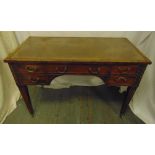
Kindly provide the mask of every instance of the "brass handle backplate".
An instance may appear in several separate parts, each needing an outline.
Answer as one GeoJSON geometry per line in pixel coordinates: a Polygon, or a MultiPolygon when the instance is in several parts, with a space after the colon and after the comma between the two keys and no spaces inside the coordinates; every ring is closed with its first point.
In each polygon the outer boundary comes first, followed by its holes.
{"type": "Polygon", "coordinates": [[[119,77],[115,79],[115,81],[120,82],[127,82],[127,79],[124,77],[119,77]]]}
{"type": "Polygon", "coordinates": [[[39,81],[39,77],[34,78],[32,77],[30,78],[31,82],[38,82],[39,81]]]}
{"type": "Polygon", "coordinates": [[[129,72],[131,68],[129,67],[118,67],[118,70],[122,72],[123,73],[128,73],[129,72]]]}
{"type": "Polygon", "coordinates": [[[27,66],[25,67],[28,72],[35,72],[37,70],[37,66],[27,66]]]}
{"type": "Polygon", "coordinates": [[[68,67],[66,65],[61,71],[61,68],[57,67],[56,68],[56,72],[61,74],[65,74],[63,73],[67,72],[68,67]]]}
{"type": "Polygon", "coordinates": [[[95,74],[99,74],[100,72],[100,67],[95,68],[89,67],[89,69],[88,69],[90,73],[95,74]]]}

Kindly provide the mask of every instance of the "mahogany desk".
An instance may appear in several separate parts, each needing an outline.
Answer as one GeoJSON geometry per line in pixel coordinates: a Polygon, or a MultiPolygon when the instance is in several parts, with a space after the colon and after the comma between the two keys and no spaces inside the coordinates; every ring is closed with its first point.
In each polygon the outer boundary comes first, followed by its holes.
{"type": "Polygon", "coordinates": [[[124,114],[128,105],[134,94],[140,82],[147,65],[152,62],[146,57],[130,42],[125,38],[111,38],[81,37],[83,38],[77,37],[29,37],[26,41],[5,59],[4,61],[8,63],[21,94],[30,113],[33,114],[34,112],[29,95],[27,85],[48,85],[55,77],[60,76],[65,74],[72,75],[94,75],[100,77],[104,82],[108,86],[128,86],[128,88],[121,108],[120,115],[124,114]]]}

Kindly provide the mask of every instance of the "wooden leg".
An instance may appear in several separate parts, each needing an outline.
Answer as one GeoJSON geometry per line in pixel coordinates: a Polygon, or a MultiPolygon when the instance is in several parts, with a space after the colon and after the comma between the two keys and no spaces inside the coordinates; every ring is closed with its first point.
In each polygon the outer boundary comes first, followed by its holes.
{"type": "Polygon", "coordinates": [[[128,87],[127,91],[125,95],[125,96],[121,109],[120,113],[120,117],[124,114],[125,114],[127,108],[136,90],[136,87],[128,87]]]}
{"type": "Polygon", "coordinates": [[[18,85],[18,87],[20,91],[26,105],[28,110],[32,116],[34,113],[34,112],[31,102],[29,94],[28,89],[26,85],[18,85]]]}
{"type": "Polygon", "coordinates": [[[141,65],[140,64],[139,69],[137,72],[136,76],[137,80],[136,78],[136,84],[135,82],[134,86],[132,86],[128,87],[127,92],[125,96],[124,101],[122,105],[122,107],[120,112],[120,116],[123,116],[121,115],[125,114],[127,108],[129,103],[130,103],[131,100],[135,92],[139,85],[143,75],[146,68],[146,65],[141,65]]]}

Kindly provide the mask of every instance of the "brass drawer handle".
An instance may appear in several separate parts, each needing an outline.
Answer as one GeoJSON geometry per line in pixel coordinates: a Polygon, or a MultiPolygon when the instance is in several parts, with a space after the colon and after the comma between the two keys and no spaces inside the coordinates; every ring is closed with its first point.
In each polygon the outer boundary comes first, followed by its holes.
{"type": "Polygon", "coordinates": [[[129,72],[131,68],[130,67],[124,68],[126,67],[118,67],[118,70],[124,73],[128,73],[129,72]]]}
{"type": "Polygon", "coordinates": [[[26,66],[25,69],[29,72],[35,72],[37,70],[37,66],[26,66]]]}
{"type": "Polygon", "coordinates": [[[36,78],[30,78],[31,82],[37,82],[41,79],[38,77],[36,78]]]}
{"type": "Polygon", "coordinates": [[[120,82],[127,82],[127,79],[124,77],[119,77],[115,79],[115,81],[120,82]]]}
{"type": "Polygon", "coordinates": [[[100,67],[94,68],[89,67],[89,69],[88,69],[90,73],[95,74],[99,74],[100,70],[100,67]]]}
{"type": "Polygon", "coordinates": [[[65,66],[62,71],[61,71],[59,67],[56,67],[56,72],[58,73],[65,74],[63,73],[67,72],[68,67],[66,66],[65,66]]]}

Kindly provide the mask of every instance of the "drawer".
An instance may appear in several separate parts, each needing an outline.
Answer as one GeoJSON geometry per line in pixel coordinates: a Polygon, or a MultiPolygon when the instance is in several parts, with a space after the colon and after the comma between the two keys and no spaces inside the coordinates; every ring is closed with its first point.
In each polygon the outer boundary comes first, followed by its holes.
{"type": "Polygon", "coordinates": [[[135,65],[127,65],[123,66],[119,65],[120,66],[112,66],[111,70],[111,74],[126,74],[131,75],[132,74],[136,74],[138,67],[135,65]]]}
{"type": "Polygon", "coordinates": [[[69,67],[68,65],[67,73],[70,74],[79,74],[83,75],[81,74],[96,75],[105,75],[109,73],[110,72],[110,68],[109,68],[106,66],[97,66],[93,65],[95,66],[91,65],[93,66],[89,65],[70,65],[69,67]]]}
{"type": "Polygon", "coordinates": [[[131,77],[121,76],[112,76],[108,78],[107,83],[108,85],[119,86],[130,86],[134,84],[135,82],[135,77],[131,77]]]}
{"type": "Polygon", "coordinates": [[[46,85],[50,84],[51,81],[54,77],[53,78],[48,76],[42,76],[36,75],[30,76],[32,75],[27,75],[27,76],[20,78],[18,78],[19,81],[24,84],[29,85],[46,85]]]}
{"type": "Polygon", "coordinates": [[[43,64],[17,64],[19,65],[14,65],[13,67],[16,72],[21,73],[51,73],[59,71],[64,71],[65,67],[64,65],[59,65],[43,64]]]}
{"type": "Polygon", "coordinates": [[[31,64],[25,65],[21,64],[23,65],[18,65],[14,66],[14,69],[16,73],[20,76],[23,76],[35,74],[53,74],[51,73],[58,74],[78,74],[80,75],[85,74],[104,75],[110,73],[110,68],[107,66],[88,65],[63,65],[47,64],[39,65],[31,64]]]}

